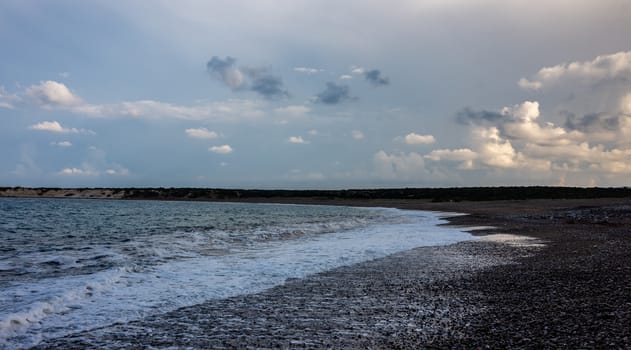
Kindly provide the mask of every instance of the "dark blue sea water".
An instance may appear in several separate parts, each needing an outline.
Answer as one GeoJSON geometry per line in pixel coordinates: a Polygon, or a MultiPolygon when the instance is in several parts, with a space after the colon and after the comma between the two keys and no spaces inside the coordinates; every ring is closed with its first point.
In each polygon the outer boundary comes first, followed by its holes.
{"type": "Polygon", "coordinates": [[[0,348],[28,347],[47,339],[97,328],[116,322],[126,322],[214,299],[256,292],[281,284],[288,278],[298,278],[337,267],[381,257],[413,247],[446,244],[471,239],[470,235],[455,229],[437,226],[441,221],[437,213],[391,209],[292,205],[183,202],[0,198],[0,348]]]}

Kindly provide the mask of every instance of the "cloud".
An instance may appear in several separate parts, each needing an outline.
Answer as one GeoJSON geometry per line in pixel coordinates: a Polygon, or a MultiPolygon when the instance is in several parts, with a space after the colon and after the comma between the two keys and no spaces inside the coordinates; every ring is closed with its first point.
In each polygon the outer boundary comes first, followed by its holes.
{"type": "Polygon", "coordinates": [[[424,161],[423,156],[414,152],[409,153],[389,154],[382,150],[379,150],[373,157],[373,163],[377,176],[384,179],[411,180],[420,180],[427,172],[424,161]]]}
{"type": "Polygon", "coordinates": [[[460,111],[456,114],[456,121],[461,124],[469,125],[474,124],[479,125],[483,124],[492,125],[496,124],[505,118],[505,116],[499,112],[489,111],[484,110],[476,111],[470,108],[465,108],[464,110],[460,111]]]}
{"type": "Polygon", "coordinates": [[[224,59],[214,56],[206,63],[207,70],[211,76],[217,80],[221,81],[233,90],[248,90],[253,91],[268,99],[271,99],[288,96],[288,91],[283,87],[283,83],[281,78],[270,73],[267,68],[235,67],[236,59],[229,56],[224,59]]]}
{"type": "Polygon", "coordinates": [[[518,80],[518,86],[524,89],[536,90],[540,89],[543,85],[543,83],[539,81],[529,81],[528,79],[524,78],[520,78],[520,80],[518,80]]]}
{"type": "Polygon", "coordinates": [[[631,51],[627,51],[606,55],[601,55],[590,61],[563,63],[553,66],[541,68],[531,79],[522,78],[518,81],[518,85],[525,89],[531,89],[535,90],[555,85],[562,81],[567,80],[585,82],[592,84],[596,84],[608,80],[620,80],[627,81],[631,80],[631,51]]]}
{"type": "Polygon", "coordinates": [[[541,126],[537,121],[540,115],[538,102],[527,101],[511,107],[504,107],[499,114],[501,118],[500,120],[494,112],[485,112],[475,114],[482,116],[491,116],[491,118],[483,118],[473,119],[481,121],[483,125],[489,120],[497,120],[497,126],[475,126],[471,131],[473,150],[477,156],[469,160],[477,159],[482,165],[498,168],[528,168],[532,170],[545,170],[550,168],[551,164],[548,160],[531,157],[523,151],[526,145],[540,145],[547,147],[554,145],[563,145],[571,143],[576,135],[568,132],[550,123],[541,126]]]}
{"type": "Polygon", "coordinates": [[[70,128],[66,128],[62,126],[59,122],[55,121],[44,121],[39,123],[29,126],[29,129],[34,130],[51,132],[60,133],[75,133],[73,134],[79,133],[91,135],[97,134],[94,131],[85,129],[70,128]]]}
{"type": "Polygon", "coordinates": [[[262,96],[268,99],[271,99],[289,96],[288,91],[284,89],[282,79],[267,72],[267,70],[248,70],[248,75],[251,79],[250,86],[250,90],[257,92],[262,96]]]}
{"type": "Polygon", "coordinates": [[[631,116],[631,93],[628,93],[622,97],[620,103],[620,111],[628,116],[631,116]]]}
{"type": "Polygon", "coordinates": [[[294,66],[293,71],[301,73],[310,74],[315,74],[323,71],[322,69],[305,67],[295,67],[294,66]]]}
{"type": "Polygon", "coordinates": [[[214,55],[207,63],[207,71],[216,79],[220,80],[233,89],[238,89],[244,82],[244,75],[239,69],[235,67],[236,59],[229,56],[224,59],[222,59],[214,55]]]}
{"type": "Polygon", "coordinates": [[[536,121],[540,117],[539,102],[526,101],[521,104],[503,108],[501,113],[505,116],[502,126],[502,130],[505,135],[512,139],[520,139],[531,143],[540,144],[568,144],[585,137],[580,133],[575,131],[569,132],[562,128],[556,126],[552,123],[548,122],[542,125],[536,121]]]}
{"type": "Polygon", "coordinates": [[[14,107],[13,103],[19,101],[20,99],[17,95],[8,93],[3,86],[0,85],[0,107],[10,109],[14,109],[14,107]]]}
{"type": "Polygon", "coordinates": [[[338,79],[343,80],[349,80],[354,78],[352,76],[347,74],[343,74],[338,77],[338,79]]]}
{"type": "Polygon", "coordinates": [[[288,105],[290,106],[281,107],[277,108],[274,110],[276,113],[288,116],[295,117],[299,117],[303,116],[307,114],[312,110],[308,107],[303,105],[288,105]]]}
{"type": "Polygon", "coordinates": [[[564,179],[566,173],[589,174],[591,181],[597,176],[608,176],[631,173],[631,151],[629,147],[631,134],[631,116],[620,114],[594,113],[578,117],[566,111],[566,121],[563,127],[542,120],[538,101],[526,101],[520,104],[502,108],[500,112],[487,112],[467,113],[468,120],[472,121],[470,147],[452,150],[446,149],[433,151],[424,157],[436,161],[450,160],[463,162],[459,168],[469,169],[479,167],[486,167],[502,169],[519,169],[524,174],[558,174],[559,178],[564,179]],[[496,125],[490,125],[492,120],[496,125]]]}
{"type": "Polygon", "coordinates": [[[129,175],[129,170],[124,168],[115,169],[109,168],[111,169],[106,169],[105,172],[108,175],[120,176],[124,176],[129,175]]]}
{"type": "Polygon", "coordinates": [[[540,116],[539,103],[535,101],[526,101],[521,104],[502,108],[500,112],[490,111],[474,111],[470,109],[466,109],[458,113],[456,118],[459,123],[464,124],[482,126],[491,126],[497,128],[502,134],[511,139],[517,139],[539,144],[567,144],[584,137],[581,133],[575,130],[568,131],[549,122],[542,124],[538,122],[540,116]]]}
{"type": "Polygon", "coordinates": [[[318,130],[314,129],[312,129],[307,132],[310,135],[315,136],[319,134],[318,130]]]}
{"type": "Polygon", "coordinates": [[[454,150],[446,149],[440,149],[434,150],[424,157],[435,161],[445,160],[456,161],[467,161],[476,159],[478,157],[477,153],[468,148],[463,148],[454,150]]]}
{"type": "Polygon", "coordinates": [[[403,139],[405,143],[410,145],[419,144],[430,144],[435,142],[435,140],[434,136],[430,135],[420,135],[412,132],[412,133],[407,134],[403,139]]]}
{"type": "Polygon", "coordinates": [[[61,147],[71,147],[72,145],[73,144],[69,141],[61,141],[57,142],[51,142],[51,145],[61,147]]]}
{"type": "Polygon", "coordinates": [[[46,109],[51,109],[57,107],[71,107],[83,104],[81,99],[71,91],[64,84],[53,81],[43,81],[37,85],[33,85],[26,89],[25,93],[32,101],[46,109]]]}
{"type": "Polygon", "coordinates": [[[356,66],[351,66],[351,72],[352,74],[356,74],[360,75],[365,73],[366,70],[362,67],[356,66]]]}
{"type": "Polygon", "coordinates": [[[316,102],[329,105],[334,105],[350,100],[355,99],[350,96],[350,89],[347,85],[337,84],[333,82],[326,82],[326,89],[316,95],[316,102]]]}
{"type": "Polygon", "coordinates": [[[376,69],[373,70],[365,71],[364,74],[365,79],[369,82],[374,86],[379,86],[388,85],[389,83],[389,78],[382,76],[380,71],[376,69]]]}
{"type": "Polygon", "coordinates": [[[477,144],[477,152],[482,163],[491,167],[508,168],[513,168],[518,167],[520,163],[521,155],[517,153],[509,140],[502,138],[498,129],[494,127],[489,128],[478,128],[473,131],[474,137],[477,144]]]}
{"type": "Polygon", "coordinates": [[[579,172],[594,171],[609,174],[631,174],[631,149],[615,148],[611,149],[607,149],[602,145],[591,146],[586,142],[565,146],[559,146],[547,147],[536,145],[528,145],[525,152],[534,157],[543,158],[553,162],[553,167],[558,170],[562,170],[572,172],[579,172]]]}
{"type": "Polygon", "coordinates": [[[213,131],[209,131],[208,129],[204,128],[190,128],[185,130],[186,134],[190,137],[192,138],[205,139],[213,139],[218,137],[219,135],[217,132],[213,131]]]}
{"type": "Polygon", "coordinates": [[[288,142],[290,143],[297,144],[308,144],[309,142],[305,140],[300,136],[292,136],[288,138],[288,142]]]}
{"type": "Polygon", "coordinates": [[[466,148],[456,149],[452,150],[448,149],[442,149],[434,150],[424,157],[434,161],[456,161],[461,163],[458,167],[458,169],[466,170],[474,168],[474,160],[478,158],[478,154],[470,149],[466,148]]]}
{"type": "Polygon", "coordinates": [[[257,119],[262,117],[264,113],[260,108],[260,103],[256,101],[235,99],[231,99],[226,101],[200,104],[192,106],[185,106],[150,100],[145,100],[109,105],[105,105],[95,111],[96,115],[102,116],[113,115],[136,117],[163,118],[173,118],[187,120],[208,120],[237,121],[245,119],[257,119]]]}
{"type": "Polygon", "coordinates": [[[99,170],[95,167],[88,163],[83,163],[80,168],[74,167],[68,167],[64,168],[56,173],[63,176],[84,177],[95,177],[103,175],[112,176],[126,176],[130,174],[129,170],[117,164],[113,164],[113,166],[108,168],[104,170],[99,170]]]}
{"type": "Polygon", "coordinates": [[[67,167],[58,172],[59,175],[72,176],[96,177],[105,176],[124,176],[129,175],[130,171],[126,168],[117,163],[107,161],[107,153],[103,150],[90,145],[87,159],[82,162],[80,167],[67,167]]]}
{"type": "Polygon", "coordinates": [[[211,152],[221,154],[228,154],[233,152],[233,148],[229,145],[223,145],[221,146],[213,146],[208,149],[211,152]]]}
{"type": "Polygon", "coordinates": [[[258,119],[265,115],[261,108],[262,100],[231,99],[224,101],[198,103],[190,106],[173,104],[154,100],[144,100],[130,101],[108,104],[93,104],[86,102],[62,83],[56,82],[46,82],[32,86],[19,95],[2,95],[4,90],[0,89],[0,104],[3,98],[18,101],[23,100],[43,109],[48,110],[61,110],[92,117],[109,117],[120,116],[142,118],[170,118],[189,120],[238,121],[246,119],[258,119]]]}
{"type": "Polygon", "coordinates": [[[357,130],[353,130],[351,133],[352,138],[356,140],[361,140],[365,138],[365,136],[362,131],[357,130]]]}
{"type": "Polygon", "coordinates": [[[565,128],[571,130],[576,130],[585,133],[608,132],[615,132],[619,130],[623,121],[621,120],[628,117],[624,115],[611,115],[607,113],[595,113],[589,114],[579,117],[571,113],[566,113],[566,121],[564,125],[565,128]]]}
{"type": "Polygon", "coordinates": [[[81,168],[69,167],[63,169],[58,172],[59,175],[70,176],[97,176],[101,173],[100,172],[96,170],[87,168],[81,168]]]}
{"type": "Polygon", "coordinates": [[[153,100],[142,100],[109,105],[102,105],[92,109],[92,113],[86,113],[96,116],[120,116],[156,118],[171,118],[187,120],[220,120],[225,121],[249,119],[256,119],[261,117],[265,114],[260,108],[259,103],[255,101],[232,99],[227,101],[207,103],[190,106],[177,105],[153,100]]]}

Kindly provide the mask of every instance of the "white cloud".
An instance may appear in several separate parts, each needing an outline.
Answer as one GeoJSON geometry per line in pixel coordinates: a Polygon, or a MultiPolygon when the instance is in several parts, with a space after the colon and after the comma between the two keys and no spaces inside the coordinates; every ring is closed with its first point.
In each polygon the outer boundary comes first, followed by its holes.
{"type": "Polygon", "coordinates": [[[18,96],[14,94],[10,94],[5,90],[4,86],[0,86],[0,107],[6,108],[9,109],[14,109],[13,101],[14,102],[16,102],[20,100],[19,96],[18,96]]]}
{"type": "Polygon", "coordinates": [[[209,131],[208,129],[204,128],[190,128],[185,130],[186,134],[190,137],[192,138],[205,139],[213,139],[218,137],[219,135],[217,132],[213,131],[209,131]]]}
{"type": "Polygon", "coordinates": [[[29,97],[37,104],[44,108],[67,107],[76,106],[83,103],[81,99],[67,88],[63,83],[52,81],[43,81],[37,85],[33,85],[26,89],[25,93],[29,97]]]}
{"type": "Polygon", "coordinates": [[[69,132],[69,129],[63,128],[59,122],[55,121],[49,122],[51,121],[45,121],[29,126],[29,129],[36,130],[55,132],[61,133],[68,132],[69,132]]]}
{"type": "Polygon", "coordinates": [[[521,78],[518,82],[518,86],[524,89],[538,90],[539,89],[543,86],[543,83],[539,81],[529,81],[529,80],[525,78],[521,78]]]}
{"type": "Polygon", "coordinates": [[[208,149],[211,152],[221,154],[228,154],[233,152],[233,148],[229,145],[223,145],[221,146],[213,146],[208,149]]]}
{"type": "MultiPolygon", "coordinates": [[[[452,160],[471,161],[472,167],[476,161],[482,165],[494,168],[506,168],[523,169],[524,173],[537,173],[555,171],[564,174],[568,172],[598,174],[627,174],[631,172],[631,151],[628,147],[626,131],[627,125],[631,118],[624,116],[618,119],[618,135],[608,144],[589,144],[595,139],[603,139],[599,133],[585,133],[567,130],[548,122],[540,126],[538,121],[541,117],[538,103],[527,101],[518,105],[502,108],[501,115],[504,119],[493,119],[499,125],[487,127],[478,126],[471,129],[472,145],[467,151],[445,150],[435,150],[425,157],[434,160],[452,160]]],[[[603,122],[597,119],[589,119],[588,122],[603,122]]],[[[467,163],[460,167],[468,167],[467,163]]]]}
{"type": "Polygon", "coordinates": [[[187,120],[210,120],[233,121],[248,119],[257,119],[262,117],[264,113],[260,108],[260,102],[256,101],[232,99],[226,101],[200,104],[192,106],[186,106],[178,105],[152,100],[143,100],[131,102],[124,102],[119,104],[96,106],[89,106],[83,111],[87,114],[92,114],[96,116],[114,116],[118,115],[123,116],[157,118],[173,118],[187,120]]]}
{"type": "Polygon", "coordinates": [[[94,131],[85,129],[69,128],[63,127],[59,122],[55,121],[45,121],[29,126],[29,129],[33,130],[44,131],[59,133],[79,133],[91,135],[97,134],[94,131]]]}
{"type": "Polygon", "coordinates": [[[293,71],[303,73],[309,74],[313,74],[318,73],[323,71],[322,69],[305,67],[295,67],[294,66],[293,71]]]}
{"type": "Polygon", "coordinates": [[[280,107],[275,109],[274,111],[279,114],[292,117],[301,117],[309,113],[312,110],[308,107],[303,105],[288,105],[290,106],[280,107]]]}
{"type": "Polygon", "coordinates": [[[364,74],[366,70],[365,69],[365,68],[358,66],[352,66],[351,69],[351,73],[354,74],[364,74]]]}
{"type": "Polygon", "coordinates": [[[297,144],[308,144],[309,142],[305,140],[300,136],[292,136],[288,138],[288,142],[290,143],[297,144]]]}
{"type": "Polygon", "coordinates": [[[356,140],[361,140],[365,138],[365,136],[362,131],[357,130],[353,130],[351,133],[352,137],[356,140]]]}
{"type": "Polygon", "coordinates": [[[622,97],[620,104],[620,108],[621,112],[625,114],[629,117],[631,117],[631,93],[629,93],[622,97]]]}
{"type": "Polygon", "coordinates": [[[491,127],[489,128],[478,128],[473,131],[474,137],[477,143],[477,152],[481,161],[486,165],[494,167],[507,168],[513,168],[518,166],[519,164],[520,155],[514,149],[510,141],[502,138],[499,131],[496,127],[491,127]]]}
{"type": "Polygon", "coordinates": [[[51,145],[61,147],[71,147],[72,145],[73,144],[69,141],[61,141],[57,142],[51,142],[51,145]]]}
{"type": "MultiPolygon", "coordinates": [[[[78,114],[96,117],[109,117],[122,116],[142,118],[171,118],[189,120],[237,121],[262,118],[265,114],[261,108],[262,102],[258,100],[231,99],[224,101],[198,103],[190,106],[173,104],[154,100],[144,100],[130,101],[108,104],[93,104],[86,102],[62,83],[54,81],[44,81],[38,85],[34,85],[26,89],[23,94],[31,102],[42,109],[51,110],[63,110],[78,114]]],[[[2,94],[4,90],[0,90],[0,103],[5,107],[13,106],[8,103],[2,103],[9,98],[2,94]]],[[[303,113],[309,112],[302,108],[303,113]]],[[[18,100],[21,96],[14,96],[18,100]]],[[[290,110],[296,113],[297,109],[290,110]]]]}
{"type": "Polygon", "coordinates": [[[338,77],[338,79],[343,80],[348,80],[353,79],[353,76],[347,74],[343,74],[338,77]]]}
{"type": "Polygon", "coordinates": [[[478,154],[475,152],[467,148],[460,149],[442,149],[434,150],[424,157],[436,161],[441,161],[445,160],[450,161],[456,161],[461,162],[457,169],[466,170],[474,168],[474,160],[478,158],[478,154]]]}
{"type": "Polygon", "coordinates": [[[312,136],[314,136],[318,135],[318,130],[314,129],[312,129],[307,132],[307,133],[312,136]]]}
{"type": "Polygon", "coordinates": [[[607,150],[603,145],[590,146],[586,141],[580,144],[561,146],[547,147],[535,145],[528,145],[524,152],[530,156],[548,160],[554,163],[555,168],[567,171],[580,172],[584,172],[589,170],[607,174],[631,174],[631,149],[616,148],[607,150]]]}
{"type": "Polygon", "coordinates": [[[111,169],[106,169],[105,172],[108,175],[120,176],[124,176],[129,175],[129,170],[124,168],[115,169],[109,168],[111,169]]]}
{"type": "Polygon", "coordinates": [[[69,168],[65,168],[58,172],[59,175],[70,176],[98,176],[99,172],[93,169],[86,168],[82,168],[68,167],[69,168]]]}
{"type": "Polygon", "coordinates": [[[521,88],[528,89],[539,89],[559,83],[563,79],[583,81],[589,83],[597,83],[605,80],[620,79],[627,80],[631,79],[631,51],[627,51],[608,55],[604,55],[598,56],[591,61],[563,63],[555,66],[541,68],[531,79],[521,78],[518,83],[521,88]]]}
{"type": "Polygon", "coordinates": [[[552,123],[547,123],[542,126],[536,121],[540,115],[538,102],[525,101],[524,103],[510,107],[504,107],[500,113],[508,118],[502,126],[505,134],[512,139],[521,139],[531,143],[544,144],[568,144],[575,140],[583,138],[585,136],[578,131],[568,132],[564,129],[556,126],[552,123]]]}
{"type": "Polygon", "coordinates": [[[423,175],[427,173],[423,157],[419,154],[414,152],[409,153],[389,154],[382,150],[380,150],[373,156],[373,162],[377,176],[386,179],[411,180],[418,180],[422,179],[423,175]]]}
{"type": "Polygon", "coordinates": [[[108,161],[106,152],[103,150],[93,146],[88,147],[89,152],[87,156],[80,166],[73,166],[64,168],[56,174],[64,176],[91,177],[114,176],[127,176],[130,172],[127,168],[115,162],[108,161]]]}
{"type": "Polygon", "coordinates": [[[477,153],[468,148],[463,148],[459,149],[440,149],[434,150],[424,157],[436,161],[444,160],[457,161],[467,161],[476,159],[479,155],[477,153]]]}
{"type": "Polygon", "coordinates": [[[414,133],[410,133],[403,138],[403,139],[406,144],[430,144],[435,142],[435,140],[434,136],[430,135],[421,135],[414,133]]]}

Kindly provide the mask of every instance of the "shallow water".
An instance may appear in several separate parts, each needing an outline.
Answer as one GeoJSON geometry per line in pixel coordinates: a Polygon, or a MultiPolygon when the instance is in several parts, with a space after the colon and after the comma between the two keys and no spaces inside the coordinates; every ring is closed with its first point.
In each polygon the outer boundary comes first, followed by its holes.
{"type": "Polygon", "coordinates": [[[381,257],[414,247],[447,244],[472,238],[457,229],[435,226],[442,221],[436,213],[390,209],[292,205],[185,202],[28,199],[0,199],[0,347],[29,347],[47,339],[96,328],[117,322],[126,322],[200,303],[206,300],[258,292],[282,283],[288,278],[298,278],[337,267],[381,257]]]}

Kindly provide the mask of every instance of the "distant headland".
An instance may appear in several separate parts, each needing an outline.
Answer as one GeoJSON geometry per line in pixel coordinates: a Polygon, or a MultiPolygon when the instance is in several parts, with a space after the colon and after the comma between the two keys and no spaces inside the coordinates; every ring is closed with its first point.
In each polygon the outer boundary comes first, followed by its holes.
{"type": "Polygon", "coordinates": [[[442,188],[404,188],[325,190],[237,189],[199,188],[56,188],[40,187],[36,188],[18,187],[0,187],[0,197],[39,198],[79,198],[137,200],[179,200],[214,201],[242,201],[272,199],[285,199],[289,200],[302,198],[317,199],[350,199],[354,200],[389,199],[415,199],[436,202],[480,201],[504,200],[551,199],[631,198],[631,188],[626,187],[606,188],[593,188],[538,186],[508,187],[464,187],[442,188]]]}

